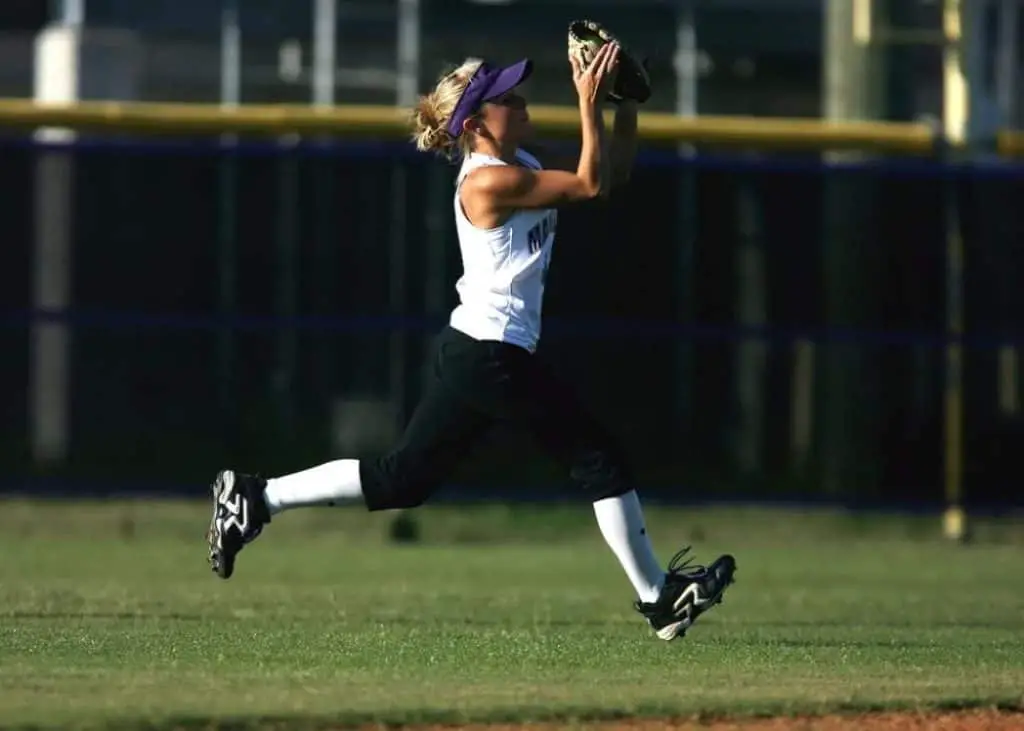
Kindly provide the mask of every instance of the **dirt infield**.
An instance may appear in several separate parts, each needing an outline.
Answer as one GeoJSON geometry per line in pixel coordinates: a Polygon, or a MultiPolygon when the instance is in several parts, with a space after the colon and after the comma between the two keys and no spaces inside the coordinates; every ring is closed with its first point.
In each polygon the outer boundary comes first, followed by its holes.
{"type": "MultiPolygon", "coordinates": [[[[1024,731],[1024,712],[986,711],[936,713],[890,713],[835,715],[816,717],[780,717],[744,720],[623,720],[610,722],[588,723],[488,724],[453,726],[440,725],[403,726],[401,731],[562,731],[566,729],[590,729],[597,731],[749,731],[1024,731]]],[[[364,729],[378,731],[387,727],[373,726],[364,729]]],[[[396,731],[395,727],[390,727],[389,731],[396,731]]]]}

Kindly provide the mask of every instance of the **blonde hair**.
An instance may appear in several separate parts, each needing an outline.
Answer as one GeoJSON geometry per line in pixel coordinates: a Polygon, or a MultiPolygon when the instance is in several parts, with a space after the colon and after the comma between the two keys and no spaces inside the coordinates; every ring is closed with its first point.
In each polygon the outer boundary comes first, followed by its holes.
{"type": "Polygon", "coordinates": [[[467,135],[453,136],[447,131],[446,127],[454,112],[473,75],[480,67],[482,59],[468,58],[459,66],[441,75],[434,89],[430,92],[420,97],[413,112],[412,119],[413,130],[412,139],[420,152],[434,152],[448,160],[452,160],[469,152],[470,139],[467,135]]]}

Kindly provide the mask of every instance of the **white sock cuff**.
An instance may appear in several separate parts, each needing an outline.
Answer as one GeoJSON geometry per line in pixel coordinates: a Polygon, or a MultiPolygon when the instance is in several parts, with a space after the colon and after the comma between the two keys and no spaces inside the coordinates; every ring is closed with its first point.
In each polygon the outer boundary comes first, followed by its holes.
{"type": "Polygon", "coordinates": [[[340,459],[323,464],[299,472],[268,480],[264,493],[268,507],[272,515],[290,508],[323,505],[331,505],[339,502],[362,497],[359,461],[351,459],[340,459]]]}

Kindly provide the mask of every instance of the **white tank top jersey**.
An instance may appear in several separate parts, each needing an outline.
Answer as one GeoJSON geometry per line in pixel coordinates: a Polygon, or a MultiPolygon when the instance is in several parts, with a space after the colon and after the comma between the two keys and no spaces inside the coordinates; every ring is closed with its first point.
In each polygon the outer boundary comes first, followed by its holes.
{"type": "MultiPolygon", "coordinates": [[[[483,230],[472,224],[465,215],[459,197],[462,182],[471,171],[485,165],[506,165],[505,161],[489,156],[473,153],[465,158],[457,179],[454,203],[456,226],[464,271],[456,286],[460,303],[451,314],[449,325],[475,339],[506,342],[533,352],[539,342],[544,287],[557,225],[557,210],[517,210],[500,226],[483,230]]],[[[523,151],[517,151],[516,158],[520,164],[539,170],[542,166],[535,157],[523,151]]]]}

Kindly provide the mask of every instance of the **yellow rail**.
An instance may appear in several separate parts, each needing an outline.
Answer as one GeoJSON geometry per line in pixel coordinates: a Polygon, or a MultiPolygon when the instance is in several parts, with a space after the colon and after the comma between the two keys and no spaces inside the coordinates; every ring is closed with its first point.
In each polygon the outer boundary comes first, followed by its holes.
{"type": "MultiPolygon", "coordinates": [[[[21,99],[0,99],[0,128],[34,129],[44,127],[71,128],[82,131],[177,136],[229,133],[264,136],[301,135],[330,135],[400,139],[408,134],[408,110],[390,106],[345,106],[318,108],[307,105],[247,105],[232,109],[213,105],[157,103],[83,102],[71,105],[43,104],[21,99]]],[[[822,150],[844,149],[926,155],[935,150],[935,131],[927,125],[878,122],[831,123],[813,119],[705,116],[687,119],[664,113],[641,113],[639,128],[641,136],[650,143],[666,145],[689,143],[708,146],[759,149],[822,150]]],[[[573,108],[535,105],[530,113],[538,130],[546,137],[566,138],[578,134],[578,116],[573,108]]],[[[1008,141],[1011,149],[1021,141],[1008,141]]]]}
{"type": "Polygon", "coordinates": [[[1024,156],[1024,132],[1005,130],[1001,130],[997,135],[997,149],[1000,155],[1007,157],[1017,157],[1024,156]]]}

